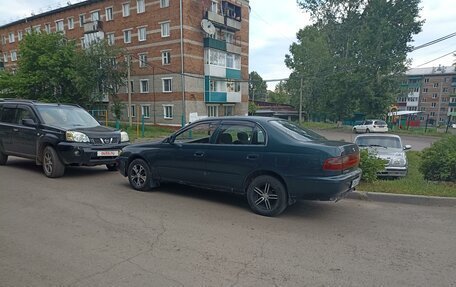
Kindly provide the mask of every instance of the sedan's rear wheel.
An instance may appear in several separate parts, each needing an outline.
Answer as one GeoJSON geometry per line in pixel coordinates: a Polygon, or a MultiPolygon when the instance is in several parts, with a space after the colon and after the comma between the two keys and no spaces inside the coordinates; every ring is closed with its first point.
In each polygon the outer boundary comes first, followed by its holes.
{"type": "Polygon", "coordinates": [[[283,184],[279,180],[274,177],[267,175],[262,175],[253,179],[249,186],[247,190],[247,199],[250,206],[253,211],[258,214],[265,216],[276,216],[282,213],[286,209],[287,205],[287,193],[283,184]]]}
{"type": "Polygon", "coordinates": [[[8,159],[8,155],[4,154],[1,150],[0,152],[0,165],[4,165],[6,164],[8,159]]]}
{"type": "Polygon", "coordinates": [[[368,129],[366,129],[366,133],[370,133],[370,130],[368,129]]]}
{"type": "Polygon", "coordinates": [[[57,178],[63,176],[63,175],[65,171],[65,167],[64,165],[58,156],[57,153],[53,147],[49,146],[48,146],[44,149],[42,161],[43,169],[43,170],[46,176],[50,178],[57,178]]]}
{"type": "Polygon", "coordinates": [[[128,178],[131,186],[135,189],[141,191],[147,191],[151,189],[150,183],[151,181],[151,174],[150,169],[148,165],[144,160],[140,159],[136,159],[130,163],[128,170],[128,178]]]}
{"type": "Polygon", "coordinates": [[[353,128],[353,132],[356,134],[357,133],[357,129],[355,128],[353,128]]]}

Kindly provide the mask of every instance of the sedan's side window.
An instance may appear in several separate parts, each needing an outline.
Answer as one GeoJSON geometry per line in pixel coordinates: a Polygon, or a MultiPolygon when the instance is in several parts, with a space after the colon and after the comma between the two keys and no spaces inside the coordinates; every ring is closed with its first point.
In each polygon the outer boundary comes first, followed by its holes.
{"type": "Polygon", "coordinates": [[[210,143],[210,139],[212,135],[216,128],[216,125],[213,123],[202,123],[194,126],[182,132],[175,137],[174,142],[179,143],[210,143]]]}
{"type": "Polygon", "coordinates": [[[216,142],[216,144],[236,144],[249,145],[252,143],[253,133],[253,127],[249,126],[242,125],[236,124],[224,124],[220,129],[216,142]]]}
{"type": "Polygon", "coordinates": [[[365,121],[364,125],[371,125],[372,123],[372,121],[365,121]]]}

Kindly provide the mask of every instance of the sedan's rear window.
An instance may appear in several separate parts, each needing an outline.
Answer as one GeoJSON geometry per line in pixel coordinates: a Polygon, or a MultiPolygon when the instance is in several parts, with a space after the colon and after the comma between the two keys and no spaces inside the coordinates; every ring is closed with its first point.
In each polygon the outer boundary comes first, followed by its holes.
{"type": "Polygon", "coordinates": [[[379,125],[386,125],[386,122],[382,120],[378,120],[374,122],[374,124],[379,125]]]}
{"type": "Polygon", "coordinates": [[[270,122],[272,125],[278,128],[285,133],[298,140],[303,141],[325,140],[327,139],[317,133],[309,129],[303,128],[291,122],[290,122],[283,120],[276,120],[270,122]]]}

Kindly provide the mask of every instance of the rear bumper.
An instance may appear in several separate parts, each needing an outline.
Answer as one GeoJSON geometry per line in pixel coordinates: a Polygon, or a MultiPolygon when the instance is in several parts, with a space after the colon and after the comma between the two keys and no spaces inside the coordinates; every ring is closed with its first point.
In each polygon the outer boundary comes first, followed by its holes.
{"type": "Polygon", "coordinates": [[[405,177],[407,174],[407,167],[387,167],[386,169],[382,171],[377,174],[378,177],[405,177]]]}
{"type": "Polygon", "coordinates": [[[360,169],[357,169],[349,173],[335,176],[325,177],[288,177],[286,180],[289,194],[292,199],[326,200],[336,200],[344,196],[349,192],[355,189],[355,188],[359,183],[362,173],[360,169]]]}
{"type": "Polygon", "coordinates": [[[101,145],[99,146],[86,144],[61,142],[57,146],[57,151],[61,159],[65,165],[80,165],[91,166],[116,163],[116,158],[120,152],[128,143],[108,145],[101,145]],[[106,152],[107,151],[117,152],[117,155],[107,156],[102,156],[97,153],[102,151],[106,152]]]}

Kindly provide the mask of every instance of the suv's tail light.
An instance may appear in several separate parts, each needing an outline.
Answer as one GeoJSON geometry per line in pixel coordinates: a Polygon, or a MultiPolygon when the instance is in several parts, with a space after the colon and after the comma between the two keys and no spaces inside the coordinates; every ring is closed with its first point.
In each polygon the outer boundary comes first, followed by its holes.
{"type": "Polygon", "coordinates": [[[360,158],[359,152],[347,155],[338,157],[329,158],[324,162],[323,166],[323,170],[330,171],[341,171],[350,168],[359,166],[360,158]]]}

